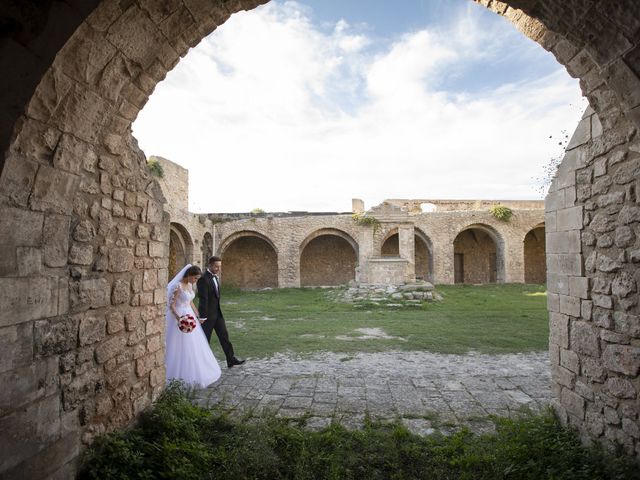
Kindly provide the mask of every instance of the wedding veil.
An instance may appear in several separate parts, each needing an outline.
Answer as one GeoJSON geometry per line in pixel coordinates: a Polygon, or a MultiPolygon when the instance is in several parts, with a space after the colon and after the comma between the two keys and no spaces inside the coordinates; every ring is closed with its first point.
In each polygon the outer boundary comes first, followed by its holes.
{"type": "Polygon", "coordinates": [[[175,321],[172,313],[170,309],[170,304],[172,296],[179,283],[182,279],[187,270],[192,266],[192,264],[188,264],[180,270],[173,278],[169,283],[167,287],[167,296],[166,311],[165,315],[167,322],[171,321],[171,320],[175,321]]]}

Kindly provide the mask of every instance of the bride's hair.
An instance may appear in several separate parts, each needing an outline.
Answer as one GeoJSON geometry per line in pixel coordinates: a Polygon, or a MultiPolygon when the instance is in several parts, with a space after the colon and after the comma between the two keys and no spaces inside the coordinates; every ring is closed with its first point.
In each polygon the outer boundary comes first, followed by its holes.
{"type": "Polygon", "coordinates": [[[183,278],[187,278],[191,276],[201,275],[202,273],[201,268],[196,265],[189,267],[185,272],[183,276],[183,278]]]}

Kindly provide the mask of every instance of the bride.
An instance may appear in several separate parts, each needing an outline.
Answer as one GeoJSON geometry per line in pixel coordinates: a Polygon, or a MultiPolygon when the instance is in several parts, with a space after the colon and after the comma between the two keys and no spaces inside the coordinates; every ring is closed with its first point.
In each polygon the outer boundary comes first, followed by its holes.
{"type": "Polygon", "coordinates": [[[189,264],[182,269],[171,281],[167,288],[166,331],[166,343],[165,360],[167,380],[178,379],[190,385],[200,387],[206,387],[220,378],[221,371],[200,325],[201,321],[207,320],[198,318],[197,310],[192,303],[195,295],[192,287],[201,275],[200,267],[189,264]]]}

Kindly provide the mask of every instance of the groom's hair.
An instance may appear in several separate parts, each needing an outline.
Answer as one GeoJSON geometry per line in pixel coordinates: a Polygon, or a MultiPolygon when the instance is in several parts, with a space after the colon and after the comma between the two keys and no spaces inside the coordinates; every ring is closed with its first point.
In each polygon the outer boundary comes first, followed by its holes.
{"type": "Polygon", "coordinates": [[[215,263],[215,262],[222,261],[222,258],[217,256],[211,256],[208,261],[208,265],[211,265],[215,263]]]}
{"type": "Polygon", "coordinates": [[[201,268],[196,265],[189,267],[185,272],[182,278],[186,278],[190,276],[201,275],[202,273],[201,268]]]}

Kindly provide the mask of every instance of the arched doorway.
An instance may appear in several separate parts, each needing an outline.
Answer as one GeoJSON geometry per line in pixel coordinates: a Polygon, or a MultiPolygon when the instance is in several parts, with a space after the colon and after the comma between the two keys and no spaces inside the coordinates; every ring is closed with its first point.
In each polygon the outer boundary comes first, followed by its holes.
{"type": "Polygon", "coordinates": [[[527,233],[524,239],[524,269],[525,283],[546,283],[546,264],[545,241],[545,228],[543,224],[534,228],[527,233]]]}
{"type": "Polygon", "coordinates": [[[220,250],[220,255],[223,259],[222,278],[225,284],[247,289],[274,288],[278,287],[278,269],[277,254],[274,244],[266,237],[256,232],[238,232],[223,241],[220,250]]]}
{"type": "Polygon", "coordinates": [[[504,268],[502,256],[503,251],[501,238],[491,227],[483,225],[474,225],[466,228],[457,235],[454,241],[454,277],[455,283],[479,284],[503,282],[504,277],[504,268]]]}
{"type": "Polygon", "coordinates": [[[312,233],[300,246],[300,286],[330,286],[343,285],[355,279],[355,270],[357,265],[358,255],[357,244],[354,239],[343,231],[332,229],[325,229],[312,233]]]}
{"type": "Polygon", "coordinates": [[[399,257],[399,239],[398,228],[394,228],[388,232],[383,241],[381,245],[380,255],[384,257],[399,257]]]}
{"type": "Polygon", "coordinates": [[[184,266],[192,261],[193,246],[193,242],[188,232],[184,226],[178,223],[172,222],[170,225],[169,250],[169,260],[168,264],[169,278],[173,278],[184,266]]]}
{"type": "Polygon", "coordinates": [[[202,267],[206,267],[208,260],[213,254],[213,240],[212,235],[208,232],[206,232],[203,237],[202,242],[201,248],[202,258],[202,267]]]}

